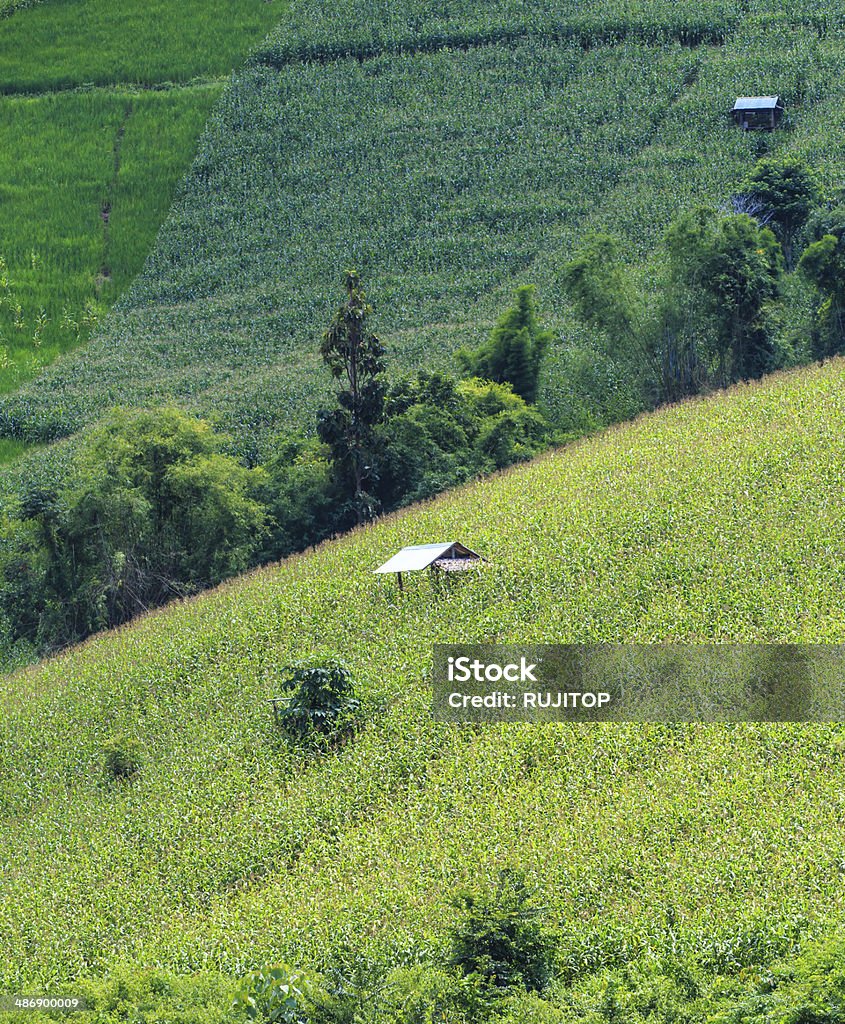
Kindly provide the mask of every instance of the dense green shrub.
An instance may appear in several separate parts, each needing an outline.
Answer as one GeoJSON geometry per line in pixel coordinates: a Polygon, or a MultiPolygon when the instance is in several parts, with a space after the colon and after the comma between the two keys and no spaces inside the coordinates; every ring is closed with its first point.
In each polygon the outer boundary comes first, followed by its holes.
{"type": "Polygon", "coordinates": [[[141,769],[143,763],[141,743],[135,738],[125,734],[120,734],[109,738],[103,745],[105,768],[109,777],[118,781],[125,781],[136,775],[141,769]]]}
{"type": "Polygon", "coordinates": [[[455,356],[467,375],[510,384],[515,392],[529,403],[534,403],[537,397],[540,369],[543,358],[554,336],[553,331],[541,329],[537,319],[533,285],[524,285],[517,289],[515,305],[500,316],[487,342],[474,351],[460,350],[455,356]]]}
{"type": "Polygon", "coordinates": [[[308,1024],[307,1005],[311,982],[300,972],[294,972],[286,964],[274,964],[257,969],[243,978],[231,1007],[244,1010],[248,1019],[260,1021],[264,1024],[308,1024]]]}
{"type": "Polygon", "coordinates": [[[441,373],[422,371],[415,376],[398,381],[387,394],[385,420],[380,429],[382,464],[379,494],[386,509],[433,494],[475,476],[529,457],[547,446],[552,436],[549,425],[539,412],[513,391],[511,384],[473,378],[457,382],[441,373]]]}
{"type": "MultiPolygon", "coordinates": [[[[655,278],[656,297],[638,294],[620,255],[618,243],[605,233],[593,234],[563,269],[562,283],[583,322],[603,340],[607,357],[627,370],[644,407],[694,394],[708,386],[719,386],[759,376],[782,365],[777,359],[791,347],[776,347],[775,312],[784,281],[784,251],[772,231],[744,212],[727,215],[703,207],[681,213],[669,227],[663,242],[661,271],[655,278]]],[[[782,211],[792,238],[801,217],[782,211]]]]}
{"type": "Polygon", "coordinates": [[[452,1024],[468,1024],[479,1019],[478,1010],[482,1001],[478,993],[474,992],[472,984],[443,969],[422,965],[411,967],[399,967],[389,973],[361,1016],[362,1024],[452,1024]]]}
{"type": "MultiPolygon", "coordinates": [[[[118,967],[105,978],[82,978],[74,983],[73,992],[85,1001],[88,1011],[71,1015],[83,1024],[218,1024],[233,1024],[244,1019],[243,1013],[231,1009],[234,982],[223,974],[208,972],[200,974],[180,975],[174,972],[126,965],[118,967]]],[[[37,1022],[56,1018],[35,1015],[37,1022]]]]}
{"type": "Polygon", "coordinates": [[[549,434],[548,425],[541,415],[532,407],[518,410],[505,411],[489,419],[480,430],[478,440],[478,450],[489,458],[497,469],[528,458],[542,450],[546,445],[549,434]]]}
{"type": "Polygon", "coordinates": [[[500,871],[496,887],[489,892],[464,894],[458,901],[464,916],[453,931],[451,963],[460,969],[464,976],[477,978],[485,985],[497,988],[522,987],[529,991],[542,991],[552,978],[556,939],[540,924],[538,908],[521,872],[507,867],[500,871]]]}
{"type": "Polygon", "coordinates": [[[281,685],[284,691],[293,691],[290,700],[278,713],[283,727],[291,736],[300,739],[317,738],[331,740],[352,727],[355,714],[360,709],[360,703],[354,695],[355,687],[351,674],[341,663],[331,661],[316,665],[302,664],[289,667],[285,672],[281,685]]]}

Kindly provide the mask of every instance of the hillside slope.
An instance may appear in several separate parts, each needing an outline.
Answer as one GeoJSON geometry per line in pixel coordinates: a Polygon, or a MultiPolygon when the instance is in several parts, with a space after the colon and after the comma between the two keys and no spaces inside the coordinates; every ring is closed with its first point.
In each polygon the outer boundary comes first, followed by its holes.
{"type": "MultiPolygon", "coordinates": [[[[300,3],[232,81],[203,136],[197,157],[146,268],[91,346],[0,403],[1,435],[43,441],[75,430],[113,403],[141,405],[164,399],[221,418],[248,451],[281,420],[310,427],[327,383],[315,358],[316,340],[337,303],[342,270],[357,263],[397,366],[450,365],[456,347],[480,341],[519,283],[536,282],[544,318],[570,341],[579,336],[560,286],[560,268],[588,230],[610,229],[623,240],[626,256],[647,279],[652,247],[675,213],[701,202],[724,206],[763,148],[806,154],[829,187],[841,185],[844,30],[838,8],[810,0],[783,9],[767,0],[629,4],[608,0],[584,13],[583,4],[500,1],[479,16],[477,5],[395,0],[361,15],[356,4],[300,3]],[[783,96],[789,113],[785,129],[768,138],[736,131],[727,113],[738,94],[771,93],[783,96]]],[[[568,390],[567,348],[563,345],[545,367],[544,401],[561,427],[577,419],[568,390]]]]}
{"type": "Polygon", "coordinates": [[[0,683],[0,952],[0,985],[17,990],[110,970],[123,959],[188,972],[212,969],[230,977],[276,957],[319,969],[351,961],[390,964],[442,948],[454,911],[449,897],[466,879],[492,876],[502,864],[520,864],[539,887],[548,918],[562,928],[575,969],[615,962],[660,941],[671,909],[678,946],[754,963],[796,929],[818,935],[843,922],[841,859],[845,841],[845,792],[841,725],[452,727],[431,722],[427,681],[433,641],[704,641],[708,640],[845,642],[843,524],[845,362],[841,360],[659,412],[407,511],[187,603],[177,604],[0,683]],[[283,664],[329,654],[345,661],[357,677],[368,725],[355,741],[329,757],[308,758],[276,735],[268,705],[283,664]],[[458,538],[490,558],[484,571],[438,592],[425,575],[410,580],[404,594],[370,570],[404,544],[458,538]],[[122,731],[142,742],[144,768],[131,786],[109,787],[102,768],[104,741],[122,731]]]}

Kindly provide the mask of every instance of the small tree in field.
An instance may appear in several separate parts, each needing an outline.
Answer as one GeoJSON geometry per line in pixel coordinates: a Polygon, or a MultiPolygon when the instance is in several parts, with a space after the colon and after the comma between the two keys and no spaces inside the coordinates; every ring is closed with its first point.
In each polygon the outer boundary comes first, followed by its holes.
{"type": "Polygon", "coordinates": [[[318,417],[318,436],[330,448],[336,483],[348,500],[357,523],[361,523],[377,512],[377,501],[372,492],[378,480],[378,458],[375,428],[383,419],[385,395],[385,350],[377,336],[368,329],[367,321],[373,310],[367,302],[357,273],[352,269],[345,274],[347,299],[322,337],[321,354],[333,378],[340,382],[336,409],[321,411],[318,417]]]}
{"type": "Polygon", "coordinates": [[[510,382],[515,393],[531,404],[536,402],[540,367],[544,355],[553,337],[553,332],[541,329],[537,319],[533,284],[517,288],[516,304],[500,317],[487,342],[475,351],[460,351],[457,357],[467,375],[502,383],[510,382]]]}
{"type": "Polygon", "coordinates": [[[337,662],[332,661],[319,665],[295,665],[287,669],[282,688],[293,692],[290,701],[280,712],[282,726],[290,735],[300,739],[315,737],[331,740],[351,724],[352,718],[361,705],[354,695],[354,681],[348,670],[337,662]]]}
{"type": "Polygon", "coordinates": [[[521,986],[530,991],[542,991],[552,978],[555,942],[538,921],[539,912],[521,872],[506,868],[500,871],[496,890],[482,895],[465,895],[457,902],[463,911],[463,918],[452,935],[452,965],[458,967],[464,976],[477,979],[482,985],[497,988],[521,986]]]}

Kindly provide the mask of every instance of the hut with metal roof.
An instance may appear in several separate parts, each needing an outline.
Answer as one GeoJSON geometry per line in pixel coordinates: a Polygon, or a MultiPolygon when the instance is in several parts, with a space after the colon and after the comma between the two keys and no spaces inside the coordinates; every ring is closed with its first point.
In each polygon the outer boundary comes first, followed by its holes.
{"type": "Polygon", "coordinates": [[[410,546],[403,548],[382,565],[372,571],[379,574],[396,573],[400,591],[402,588],[402,573],[429,569],[447,572],[465,571],[486,560],[481,555],[458,542],[444,542],[410,546]]]}
{"type": "Polygon", "coordinates": [[[774,129],[780,121],[784,112],[784,105],[778,96],[765,96],[761,97],[738,97],[731,112],[736,124],[745,130],[756,128],[774,129]]]}

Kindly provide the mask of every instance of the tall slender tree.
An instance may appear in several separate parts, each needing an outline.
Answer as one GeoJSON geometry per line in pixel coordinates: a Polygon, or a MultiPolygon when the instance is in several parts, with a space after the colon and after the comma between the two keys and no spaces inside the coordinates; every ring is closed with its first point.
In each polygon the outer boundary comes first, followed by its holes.
{"type": "Polygon", "coordinates": [[[375,429],[384,416],[385,391],[385,350],[379,339],[368,327],[368,319],[373,311],[361,287],[359,276],[355,270],[348,270],[343,278],[348,300],[337,311],[322,340],[321,355],[333,378],[339,382],[336,408],[318,413],[318,436],[330,449],[336,482],[358,524],[372,517],[378,510],[378,501],[374,493],[378,480],[378,441],[375,429]]]}

